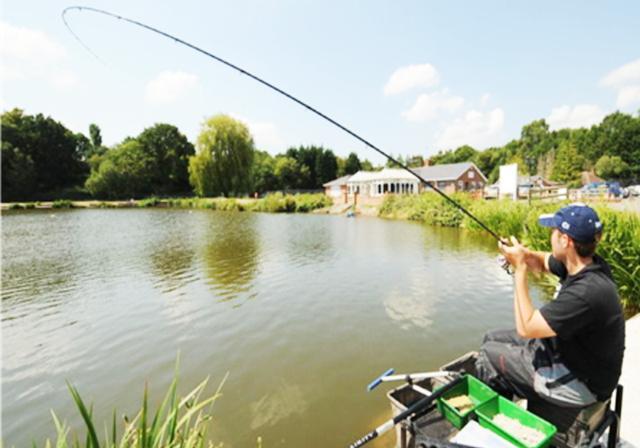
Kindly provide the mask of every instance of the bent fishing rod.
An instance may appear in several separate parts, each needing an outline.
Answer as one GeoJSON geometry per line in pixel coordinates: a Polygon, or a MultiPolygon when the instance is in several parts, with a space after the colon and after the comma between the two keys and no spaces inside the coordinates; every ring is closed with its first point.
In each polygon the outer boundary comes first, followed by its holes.
{"type": "Polygon", "coordinates": [[[64,9],[61,14],[65,26],[78,42],[90,53],[98,59],[97,55],[87,46],[71,28],[66,19],[66,14],[72,10],[93,12],[124,21],[167,38],[176,42],[215,60],[243,74],[288,98],[344,131],[368,147],[374,150],[393,163],[410,173],[423,183],[428,186],[474,221],[500,243],[510,245],[507,241],[501,238],[492,230],[464,207],[441,190],[432,182],[426,180],[413,170],[337,121],[306,103],[274,85],[230,62],[203,49],[173,35],[141,22],[100,9],[86,6],[71,6],[64,9]]]}

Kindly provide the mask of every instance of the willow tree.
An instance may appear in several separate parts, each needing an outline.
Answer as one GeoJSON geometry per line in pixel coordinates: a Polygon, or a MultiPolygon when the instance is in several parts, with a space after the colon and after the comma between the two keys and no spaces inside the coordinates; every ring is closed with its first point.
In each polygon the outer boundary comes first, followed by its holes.
{"type": "Polygon", "coordinates": [[[247,127],[241,122],[226,115],[216,115],[204,121],[197,141],[197,154],[189,159],[189,180],[197,196],[238,195],[248,192],[251,185],[251,170],[254,157],[254,145],[252,137],[247,127]]]}

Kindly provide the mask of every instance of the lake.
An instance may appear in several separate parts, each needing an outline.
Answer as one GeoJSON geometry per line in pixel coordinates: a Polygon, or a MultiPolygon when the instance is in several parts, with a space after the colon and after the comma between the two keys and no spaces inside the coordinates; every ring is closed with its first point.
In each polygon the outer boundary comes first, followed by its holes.
{"type": "MultiPolygon", "coordinates": [[[[80,420],[64,380],[76,386],[87,401],[93,401],[98,422],[110,418],[113,408],[132,417],[140,405],[145,381],[149,384],[151,402],[157,405],[171,381],[179,352],[180,390],[185,393],[209,375],[212,391],[228,372],[222,395],[213,406],[212,439],[229,447],[254,447],[261,436],[264,448],[346,446],[391,416],[385,391],[399,384],[388,383],[368,393],[365,386],[390,366],[403,373],[435,370],[448,360],[478,348],[484,331],[499,327],[513,327],[512,280],[496,263],[496,243],[489,236],[458,229],[428,227],[417,223],[360,217],[272,214],[161,209],[86,210],[10,211],[2,215],[2,424],[4,446],[29,446],[55,434],[50,409],[76,427],[80,420]]],[[[395,440],[391,434],[370,446],[391,446],[395,440]]],[[[539,304],[547,293],[533,286],[534,301],[539,304]]]]}

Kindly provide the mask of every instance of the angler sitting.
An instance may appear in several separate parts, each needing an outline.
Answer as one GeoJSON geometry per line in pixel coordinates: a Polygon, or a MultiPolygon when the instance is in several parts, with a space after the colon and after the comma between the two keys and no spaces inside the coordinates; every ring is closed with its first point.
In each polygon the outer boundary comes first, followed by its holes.
{"type": "Polygon", "coordinates": [[[540,225],[552,228],[551,239],[552,253],[533,252],[511,237],[512,246],[499,244],[500,251],[515,270],[514,307],[516,330],[491,331],[485,335],[476,365],[478,377],[504,395],[533,399],[540,398],[555,405],[565,407],[580,408],[609,399],[617,384],[621,372],[625,334],[625,323],[616,287],[608,264],[595,253],[602,231],[602,223],[594,210],[583,204],[572,204],[551,215],[542,215],[539,219],[540,225]],[[527,284],[527,273],[531,271],[551,272],[561,279],[554,299],[539,309],[533,307],[527,284]]]}

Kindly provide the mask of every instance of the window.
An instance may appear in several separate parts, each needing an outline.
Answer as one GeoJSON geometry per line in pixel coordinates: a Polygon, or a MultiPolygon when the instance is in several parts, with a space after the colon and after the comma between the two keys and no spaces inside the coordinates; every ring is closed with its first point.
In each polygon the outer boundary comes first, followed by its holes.
{"type": "Polygon", "coordinates": [[[458,187],[459,189],[463,189],[464,185],[464,181],[462,180],[458,180],[458,187]]]}
{"type": "Polygon", "coordinates": [[[468,177],[471,179],[473,179],[475,176],[475,172],[472,170],[471,169],[468,173],[468,177]]]}

